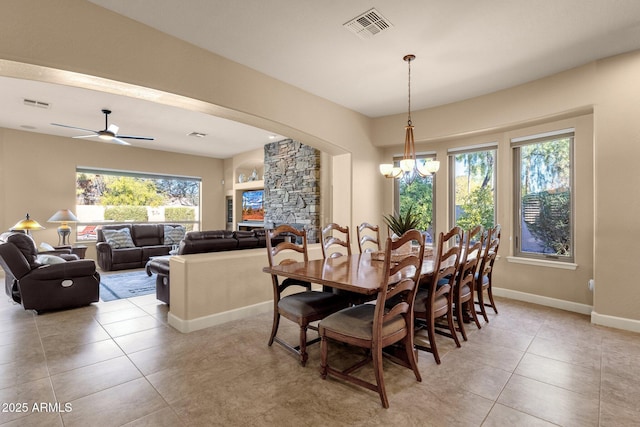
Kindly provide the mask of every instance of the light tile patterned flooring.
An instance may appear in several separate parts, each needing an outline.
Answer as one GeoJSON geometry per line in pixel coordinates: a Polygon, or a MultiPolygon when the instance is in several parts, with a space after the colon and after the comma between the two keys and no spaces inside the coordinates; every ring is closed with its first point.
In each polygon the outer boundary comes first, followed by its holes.
{"type": "MultiPolygon", "coordinates": [[[[8,426],[213,426],[217,425],[284,426],[391,426],[640,426],[640,335],[591,325],[587,316],[506,299],[498,299],[499,315],[490,314],[490,321],[479,330],[469,325],[469,340],[456,349],[451,339],[438,337],[443,364],[437,366],[430,354],[419,352],[419,367],[424,381],[417,383],[411,371],[385,361],[385,376],[391,408],[382,409],[377,394],[333,379],[321,380],[319,373],[319,345],[311,346],[309,363],[305,369],[279,345],[266,346],[271,326],[271,315],[262,315],[183,335],[166,324],[167,308],[152,295],[97,304],[79,309],[36,315],[4,299],[0,304],[0,424],[8,426]],[[62,411],[32,412],[34,403],[60,403],[62,411]],[[15,404],[27,403],[27,412],[16,412],[15,404]],[[66,402],[72,410],[64,412],[66,402]]],[[[291,321],[281,320],[282,337],[295,341],[298,331],[291,321]]],[[[351,353],[344,346],[332,345],[330,361],[349,358],[351,353]]],[[[371,370],[367,367],[362,374],[370,377],[371,370]]]]}

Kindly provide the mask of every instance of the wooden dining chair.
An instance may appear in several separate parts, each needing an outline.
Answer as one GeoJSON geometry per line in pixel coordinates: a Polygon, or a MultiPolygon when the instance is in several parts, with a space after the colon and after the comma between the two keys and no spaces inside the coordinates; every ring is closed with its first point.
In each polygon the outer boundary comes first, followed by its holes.
{"type": "Polygon", "coordinates": [[[423,236],[416,230],[410,230],[394,242],[388,238],[385,245],[384,276],[375,304],[362,304],[342,310],[323,319],[319,325],[321,340],[321,375],[324,380],[330,375],[377,392],[384,408],[388,408],[389,404],[385,388],[383,373],[383,349],[396,343],[402,343],[402,365],[413,370],[417,381],[422,381],[417,365],[416,353],[413,344],[413,306],[423,260],[424,246],[423,236]],[[330,340],[339,341],[350,345],[367,349],[367,357],[349,368],[341,370],[328,365],[328,349],[330,340]],[[419,241],[420,248],[419,253],[412,253],[397,263],[391,261],[391,251],[411,241],[419,241]],[[354,372],[372,361],[376,382],[375,384],[356,376],[354,372]]]}
{"type": "Polygon", "coordinates": [[[434,264],[433,273],[421,281],[414,307],[416,330],[426,329],[430,345],[416,344],[416,348],[432,353],[437,364],[441,363],[435,337],[436,333],[452,338],[458,348],[460,343],[455,330],[452,311],[452,290],[455,283],[461,253],[463,233],[461,227],[455,227],[446,233],[440,232],[438,238],[438,244],[434,256],[434,264]],[[439,320],[443,320],[447,323],[435,324],[439,320]]]}
{"type": "Polygon", "coordinates": [[[488,230],[485,240],[485,245],[482,258],[479,264],[477,272],[475,285],[476,289],[478,310],[475,312],[482,315],[484,319],[488,324],[489,320],[486,311],[486,307],[492,307],[496,314],[499,314],[492,293],[492,276],[494,264],[496,259],[499,247],[501,234],[501,227],[498,223],[494,228],[488,230]],[[489,298],[489,303],[485,302],[484,295],[485,290],[489,298]]]}
{"type": "Polygon", "coordinates": [[[379,225],[373,225],[366,222],[362,222],[357,228],[357,236],[359,252],[361,253],[377,251],[381,251],[381,246],[379,229],[379,225]]]}
{"type": "MultiPolygon", "coordinates": [[[[298,356],[301,364],[305,366],[308,359],[306,347],[311,344],[319,341],[319,337],[307,342],[307,329],[318,330],[311,324],[350,305],[347,299],[331,292],[319,291],[312,290],[309,282],[288,278],[281,282],[276,274],[271,274],[274,299],[274,311],[272,331],[268,344],[270,347],[275,340],[285,348],[298,356]],[[298,345],[294,346],[285,341],[277,336],[278,329],[281,316],[297,323],[300,328],[298,345]],[[300,292],[283,296],[284,290],[293,286],[304,289],[300,292]]],[[[267,230],[267,236],[266,240],[269,266],[305,261],[308,261],[307,236],[304,230],[300,230],[288,225],[282,225],[273,230],[267,230]],[[294,238],[301,241],[301,244],[285,241],[273,246],[272,240],[283,235],[294,238]],[[282,258],[286,256],[296,256],[303,259],[282,258]],[[275,261],[280,258],[280,262],[275,261]]]]}
{"type": "Polygon", "coordinates": [[[464,324],[469,321],[469,316],[473,320],[478,328],[481,328],[476,312],[474,304],[474,287],[479,260],[482,255],[483,231],[483,227],[479,225],[463,234],[463,247],[461,260],[459,264],[452,295],[453,311],[460,332],[464,341],[468,340],[464,324]]]}
{"type": "Polygon", "coordinates": [[[348,226],[343,227],[335,223],[330,223],[321,230],[321,238],[323,258],[331,258],[344,255],[351,255],[350,233],[348,226]]]}

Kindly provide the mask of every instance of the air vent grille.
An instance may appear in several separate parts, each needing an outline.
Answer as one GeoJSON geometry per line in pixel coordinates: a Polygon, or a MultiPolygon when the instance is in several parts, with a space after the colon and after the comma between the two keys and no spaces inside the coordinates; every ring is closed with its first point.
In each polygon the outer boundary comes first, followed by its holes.
{"type": "Polygon", "coordinates": [[[207,136],[207,134],[199,132],[194,131],[186,135],[189,136],[200,138],[203,138],[207,136]]]}
{"type": "Polygon", "coordinates": [[[358,36],[363,39],[368,39],[380,33],[393,27],[394,26],[374,8],[366,12],[347,22],[343,26],[358,36]]]}
{"type": "Polygon", "coordinates": [[[46,102],[39,101],[30,99],[25,99],[23,100],[25,105],[40,108],[46,109],[50,108],[50,104],[46,102]]]}

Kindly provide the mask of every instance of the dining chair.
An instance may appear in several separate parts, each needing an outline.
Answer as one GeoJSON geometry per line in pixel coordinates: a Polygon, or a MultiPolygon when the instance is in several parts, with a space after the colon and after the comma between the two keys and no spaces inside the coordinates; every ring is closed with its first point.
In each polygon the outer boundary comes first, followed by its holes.
{"type": "Polygon", "coordinates": [[[323,258],[331,258],[344,255],[351,255],[350,234],[348,226],[343,227],[335,223],[330,223],[321,230],[321,237],[323,258]]]}
{"type": "Polygon", "coordinates": [[[324,380],[330,375],[377,392],[384,408],[389,407],[383,376],[383,349],[397,343],[403,344],[401,364],[406,367],[412,369],[417,381],[421,381],[413,340],[413,307],[423,260],[424,244],[423,236],[416,230],[409,230],[395,242],[388,238],[385,245],[384,274],[375,304],[363,304],[344,309],[321,320],[319,327],[321,338],[321,376],[324,380]],[[329,340],[342,342],[354,346],[367,349],[367,356],[349,368],[342,370],[329,365],[328,358],[329,340]],[[410,254],[397,263],[391,261],[391,251],[411,241],[417,241],[420,246],[419,252],[410,254]],[[369,382],[353,373],[370,362],[373,364],[376,383],[369,382]],[[388,306],[392,300],[394,305],[388,306]]]}
{"type": "MultiPolygon", "coordinates": [[[[322,251],[324,259],[337,257],[345,255],[352,255],[348,226],[343,227],[334,223],[330,223],[321,231],[322,251]]],[[[332,292],[340,295],[349,300],[352,305],[362,304],[375,299],[375,295],[371,296],[343,290],[330,289],[325,287],[323,290],[332,292]]]]}
{"type": "Polygon", "coordinates": [[[435,337],[436,333],[453,339],[457,347],[461,346],[454,326],[452,308],[452,290],[455,283],[461,253],[463,233],[461,228],[456,226],[446,233],[440,232],[438,238],[438,242],[433,261],[434,265],[432,274],[420,281],[420,286],[416,295],[414,310],[416,331],[426,329],[430,345],[417,344],[415,348],[432,353],[437,364],[441,363],[435,337]],[[447,322],[443,324],[435,324],[438,319],[447,322]]]}
{"type": "Polygon", "coordinates": [[[499,314],[492,293],[492,276],[494,263],[496,259],[499,247],[501,234],[501,227],[498,223],[494,228],[488,230],[485,240],[485,246],[482,257],[476,275],[476,281],[475,285],[476,289],[478,310],[475,312],[482,315],[484,319],[488,324],[489,320],[486,311],[486,307],[492,307],[496,314],[499,314]],[[490,302],[486,303],[484,299],[484,293],[486,291],[490,302]]]}
{"type": "Polygon", "coordinates": [[[359,252],[362,253],[376,251],[381,251],[381,246],[379,229],[379,225],[373,225],[366,222],[362,222],[357,228],[357,236],[359,252]]]}
{"type": "Polygon", "coordinates": [[[464,324],[469,321],[469,316],[473,320],[478,328],[481,328],[476,312],[474,304],[474,286],[479,259],[482,255],[483,231],[483,227],[480,224],[463,234],[463,247],[461,259],[456,276],[456,280],[454,284],[452,301],[454,316],[457,322],[458,328],[462,336],[464,341],[468,340],[464,324]]]}
{"type": "MultiPolygon", "coordinates": [[[[275,341],[299,357],[301,365],[305,366],[308,359],[306,347],[311,344],[319,341],[319,337],[307,342],[307,329],[317,330],[317,327],[311,324],[349,305],[348,299],[330,292],[312,290],[310,282],[287,278],[281,284],[277,275],[271,274],[274,298],[274,311],[272,331],[268,344],[270,347],[275,341]],[[281,316],[299,324],[299,344],[294,346],[277,336],[278,329],[281,316]],[[282,292],[293,286],[304,289],[302,291],[284,296],[282,292]]],[[[270,266],[286,264],[302,261],[308,261],[307,237],[306,232],[285,224],[271,230],[267,230],[267,253],[270,266]],[[285,240],[273,246],[272,239],[276,239],[283,235],[295,238],[295,242],[285,240]],[[302,257],[302,260],[298,259],[288,258],[290,256],[302,257]],[[299,245],[296,241],[302,241],[299,245]],[[277,263],[276,259],[281,259],[277,263]]]]}

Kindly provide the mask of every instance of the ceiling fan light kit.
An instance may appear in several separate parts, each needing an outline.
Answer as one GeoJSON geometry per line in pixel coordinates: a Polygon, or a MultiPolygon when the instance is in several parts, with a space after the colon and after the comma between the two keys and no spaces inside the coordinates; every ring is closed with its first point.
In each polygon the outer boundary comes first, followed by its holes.
{"type": "Polygon", "coordinates": [[[52,125],[92,132],[92,134],[75,136],[72,138],[84,138],[97,137],[102,140],[109,142],[114,141],[123,145],[129,145],[131,144],[123,139],[150,140],[154,140],[153,137],[122,135],[118,134],[119,127],[114,124],[108,125],[108,117],[112,110],[104,109],[101,110],[105,117],[105,128],[99,131],[66,125],[55,123],[50,123],[52,125]]]}

